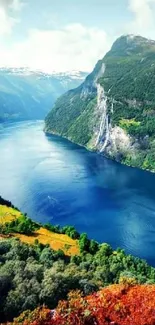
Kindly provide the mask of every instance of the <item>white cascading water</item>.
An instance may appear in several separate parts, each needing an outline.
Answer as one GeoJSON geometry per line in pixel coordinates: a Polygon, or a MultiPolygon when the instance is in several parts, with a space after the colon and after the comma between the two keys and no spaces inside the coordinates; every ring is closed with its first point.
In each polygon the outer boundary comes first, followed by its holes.
{"type": "Polygon", "coordinates": [[[102,139],[103,135],[106,125],[106,121],[107,105],[107,96],[105,94],[104,89],[99,83],[97,86],[97,109],[101,111],[102,112],[101,123],[100,121],[100,126],[96,142],[96,147],[99,144],[102,139]]]}
{"type": "MultiPolygon", "coordinates": [[[[97,81],[104,73],[106,68],[104,63],[103,63],[100,71],[97,77],[95,82],[97,89],[97,110],[99,110],[101,114],[101,118],[99,130],[96,141],[96,148],[97,146],[101,153],[102,152],[103,152],[107,146],[110,138],[110,131],[109,118],[107,112],[107,99],[108,99],[105,93],[103,86],[100,85],[97,81]]],[[[113,106],[114,104],[112,100],[112,105],[111,110],[113,113],[113,106]]],[[[108,92],[109,94],[110,90],[110,88],[108,92]]]]}
{"type": "Polygon", "coordinates": [[[114,111],[114,100],[112,100],[111,113],[115,112],[114,111]]]}
{"type": "Polygon", "coordinates": [[[103,145],[101,149],[100,148],[100,152],[103,152],[108,144],[110,134],[109,127],[109,119],[107,114],[106,119],[105,134],[105,140],[103,145]]]}

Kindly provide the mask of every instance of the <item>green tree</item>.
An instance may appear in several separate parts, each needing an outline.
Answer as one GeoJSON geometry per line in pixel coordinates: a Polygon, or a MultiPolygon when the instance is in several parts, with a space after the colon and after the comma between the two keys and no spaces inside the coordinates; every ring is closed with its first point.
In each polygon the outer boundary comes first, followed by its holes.
{"type": "Polygon", "coordinates": [[[84,233],[80,235],[79,243],[80,251],[81,253],[85,252],[89,252],[90,243],[90,239],[89,241],[88,237],[86,233],[84,233]]]}

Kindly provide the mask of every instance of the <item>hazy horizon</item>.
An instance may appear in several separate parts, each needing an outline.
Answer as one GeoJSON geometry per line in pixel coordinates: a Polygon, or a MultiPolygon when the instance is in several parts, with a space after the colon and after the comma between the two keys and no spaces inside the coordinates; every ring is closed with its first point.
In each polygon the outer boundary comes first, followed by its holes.
{"type": "Polygon", "coordinates": [[[52,71],[61,72],[76,70],[81,71],[91,71],[98,60],[101,59],[110,48],[115,39],[123,34],[129,34],[140,35],[151,39],[155,39],[155,23],[154,19],[155,9],[155,0],[120,0],[119,3],[114,0],[93,0],[89,1],[75,0],[40,0],[0,0],[0,19],[1,23],[0,28],[0,67],[27,67],[33,70],[40,70],[50,74],[52,71]]]}

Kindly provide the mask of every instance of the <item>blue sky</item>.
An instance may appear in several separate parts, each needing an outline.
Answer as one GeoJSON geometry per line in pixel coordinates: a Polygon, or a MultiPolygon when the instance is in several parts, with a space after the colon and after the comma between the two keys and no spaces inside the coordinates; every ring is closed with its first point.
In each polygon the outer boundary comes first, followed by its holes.
{"type": "Polygon", "coordinates": [[[155,0],[0,0],[0,66],[27,66],[33,69],[39,69],[48,72],[57,71],[80,70],[91,71],[98,59],[102,58],[109,49],[116,38],[123,34],[140,34],[149,38],[155,39],[155,0]]]}

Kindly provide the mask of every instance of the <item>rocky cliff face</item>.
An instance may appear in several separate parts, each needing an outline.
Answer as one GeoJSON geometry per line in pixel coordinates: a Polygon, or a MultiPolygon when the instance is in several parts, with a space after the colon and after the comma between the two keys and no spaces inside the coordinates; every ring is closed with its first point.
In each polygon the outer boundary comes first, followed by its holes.
{"type": "Polygon", "coordinates": [[[155,42],[138,36],[127,35],[120,38],[114,43],[110,52],[101,60],[97,64],[95,68],[82,85],[76,89],[67,93],[58,100],[52,112],[47,116],[45,129],[47,132],[56,133],[66,137],[75,142],[85,146],[90,149],[96,150],[105,155],[126,164],[154,171],[155,169],[155,42]]]}
{"type": "MultiPolygon", "coordinates": [[[[121,156],[125,154],[130,151],[133,151],[134,149],[131,138],[121,127],[117,126],[112,127],[110,117],[108,113],[108,106],[107,104],[108,98],[105,94],[104,88],[99,84],[97,84],[97,103],[96,110],[100,112],[99,124],[94,135],[94,142],[92,146],[94,148],[100,152],[100,153],[104,153],[111,157],[115,157],[118,160],[120,160],[121,156]]],[[[111,114],[113,111],[113,106],[114,104],[112,100],[111,105],[111,114]]]]}

